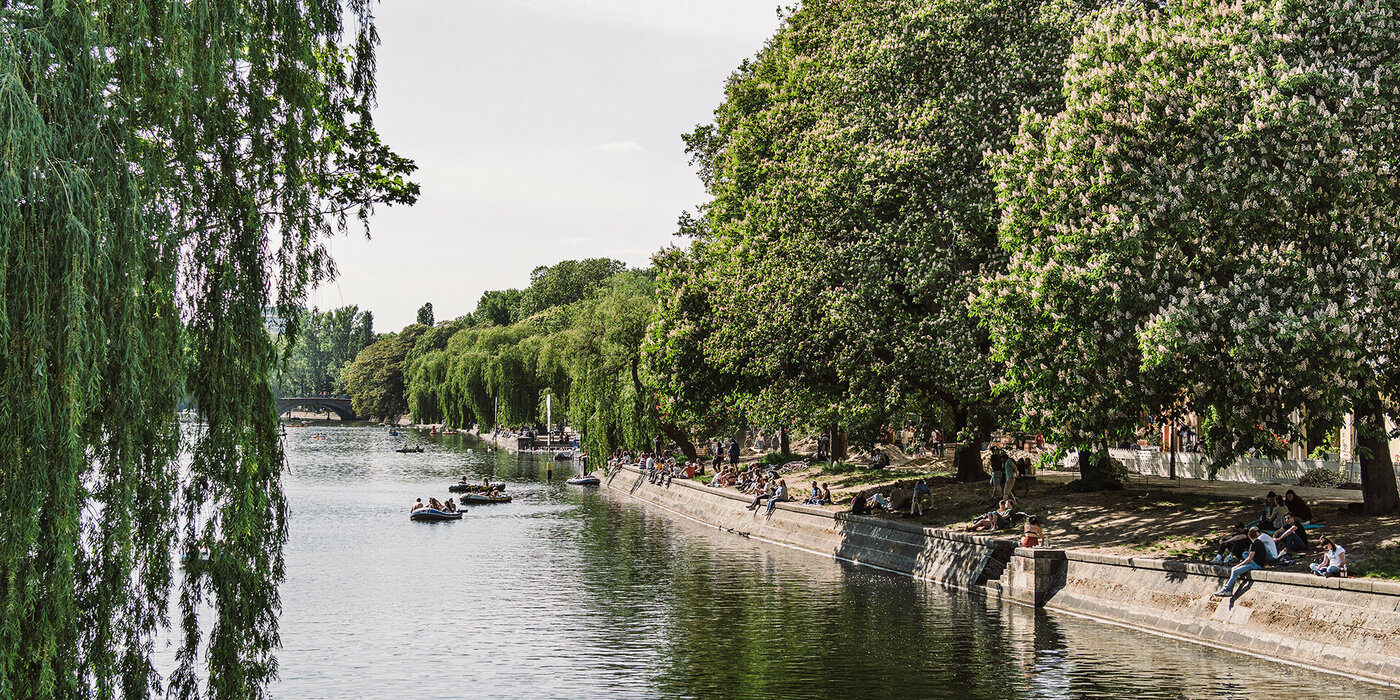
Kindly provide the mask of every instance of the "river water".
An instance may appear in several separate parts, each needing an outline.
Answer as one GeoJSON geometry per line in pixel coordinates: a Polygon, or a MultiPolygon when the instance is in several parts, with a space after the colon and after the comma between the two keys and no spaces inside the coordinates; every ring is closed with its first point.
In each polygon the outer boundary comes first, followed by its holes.
{"type": "Polygon", "coordinates": [[[424,454],[394,454],[399,441],[380,427],[315,427],[288,430],[286,487],[292,516],[282,617],[281,679],[272,690],[276,698],[817,698],[821,697],[1108,698],[1384,696],[1386,689],[1079,619],[990,601],[923,582],[729,535],[605,493],[565,486],[567,462],[546,482],[546,457],[508,454],[466,436],[413,436],[427,448],[424,454]],[[462,476],[507,481],[513,503],[470,508],[461,522],[411,523],[407,509],[416,497],[448,497],[447,484],[462,476]]]}

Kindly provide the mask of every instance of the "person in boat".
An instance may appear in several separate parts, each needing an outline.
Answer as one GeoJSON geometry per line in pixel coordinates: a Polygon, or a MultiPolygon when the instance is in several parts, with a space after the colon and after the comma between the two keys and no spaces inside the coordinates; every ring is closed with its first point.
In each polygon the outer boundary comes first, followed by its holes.
{"type": "Polygon", "coordinates": [[[422,502],[421,498],[417,498],[415,504],[411,508],[411,512],[415,512],[426,507],[422,502]]]}
{"type": "Polygon", "coordinates": [[[429,503],[429,507],[439,511],[443,510],[443,504],[433,497],[430,497],[429,503]]]}
{"type": "Polygon", "coordinates": [[[444,511],[449,513],[453,513],[457,511],[457,507],[453,498],[449,498],[444,506],[444,511]]]}
{"type": "Polygon", "coordinates": [[[492,487],[488,492],[488,496],[492,498],[497,498],[501,496],[499,489],[492,487]]]}
{"type": "Polygon", "coordinates": [[[491,491],[492,487],[489,480],[489,477],[484,477],[481,488],[484,491],[491,491]]]}

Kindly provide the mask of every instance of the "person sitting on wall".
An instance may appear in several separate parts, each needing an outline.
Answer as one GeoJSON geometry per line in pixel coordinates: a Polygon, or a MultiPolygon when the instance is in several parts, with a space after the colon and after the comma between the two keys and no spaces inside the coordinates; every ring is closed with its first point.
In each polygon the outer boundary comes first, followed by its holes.
{"type": "Polygon", "coordinates": [[[1247,534],[1248,530],[1243,523],[1236,523],[1232,532],[1220,540],[1217,550],[1217,555],[1209,563],[1217,565],[1233,565],[1239,558],[1243,557],[1250,544],[1250,540],[1247,534]]]}
{"type": "Polygon", "coordinates": [[[859,491],[852,497],[850,512],[857,515],[863,515],[869,513],[867,494],[865,491],[859,491]]]}
{"type": "Polygon", "coordinates": [[[1289,511],[1297,517],[1299,521],[1305,525],[1313,522],[1313,515],[1309,505],[1290,488],[1284,495],[1284,503],[1288,507],[1289,511]]]}
{"type": "Polygon", "coordinates": [[[746,509],[752,511],[760,505],[762,501],[774,497],[778,491],[778,486],[775,482],[770,490],[767,486],[760,488],[753,501],[746,509]]]}
{"type": "Polygon", "coordinates": [[[1020,544],[1021,547],[1030,548],[1034,548],[1046,545],[1044,533],[1041,527],[1037,516],[1032,515],[1027,518],[1023,532],[1023,537],[1020,544]]]}
{"type": "Polygon", "coordinates": [[[1263,565],[1272,565],[1276,564],[1284,566],[1291,565],[1293,561],[1284,557],[1279,548],[1277,543],[1268,532],[1261,532],[1258,537],[1259,541],[1262,542],[1268,551],[1270,557],[1268,562],[1263,565]]]}
{"type": "Polygon", "coordinates": [[[1228,597],[1233,595],[1233,590],[1236,584],[1242,577],[1247,576],[1250,572],[1258,570],[1274,562],[1268,548],[1260,538],[1262,533],[1256,528],[1250,528],[1246,534],[1251,542],[1246,558],[1231,570],[1231,574],[1226,584],[1219,590],[1212,594],[1215,597],[1228,597]]]}
{"type": "Polygon", "coordinates": [[[1276,531],[1273,536],[1276,542],[1280,545],[1284,553],[1305,554],[1308,548],[1306,532],[1302,522],[1293,513],[1287,513],[1284,518],[1284,527],[1276,531]]]}
{"type": "Polygon", "coordinates": [[[1319,576],[1325,577],[1340,576],[1346,572],[1347,565],[1346,560],[1346,550],[1332,541],[1328,536],[1321,537],[1320,545],[1324,551],[1323,560],[1321,564],[1314,563],[1310,565],[1311,571],[1319,576]]]}
{"type": "Polygon", "coordinates": [[[785,480],[779,479],[768,502],[765,516],[771,517],[773,511],[776,504],[788,500],[788,495],[787,486],[785,480]]]}
{"type": "Polygon", "coordinates": [[[828,484],[824,483],[821,486],[820,495],[818,501],[818,505],[830,505],[834,503],[828,484]]]}
{"type": "Polygon", "coordinates": [[[810,496],[802,502],[805,505],[816,505],[820,504],[821,494],[821,490],[817,481],[813,480],[811,483],[811,487],[810,496]]]}

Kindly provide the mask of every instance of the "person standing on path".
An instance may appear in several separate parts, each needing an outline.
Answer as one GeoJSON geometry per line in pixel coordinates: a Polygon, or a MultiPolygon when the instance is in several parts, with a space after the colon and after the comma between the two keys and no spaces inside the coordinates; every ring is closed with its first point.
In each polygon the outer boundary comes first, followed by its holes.
{"type": "Polygon", "coordinates": [[[739,445],[732,437],[728,446],[728,452],[729,462],[732,467],[737,467],[740,450],[739,445]]]}

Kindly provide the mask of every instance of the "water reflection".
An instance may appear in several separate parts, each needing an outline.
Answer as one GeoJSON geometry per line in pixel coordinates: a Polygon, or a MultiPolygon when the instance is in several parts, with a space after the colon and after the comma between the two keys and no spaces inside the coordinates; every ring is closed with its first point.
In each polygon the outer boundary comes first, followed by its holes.
{"type": "Polygon", "coordinates": [[[1382,695],[1387,691],[1099,624],[987,601],[924,583],[736,537],[610,496],[562,485],[566,464],[556,464],[555,483],[544,482],[548,460],[489,450],[463,436],[410,436],[426,453],[396,454],[404,439],[375,428],[309,428],[289,431],[291,538],[283,600],[280,698],[361,697],[693,697],[697,698],[940,697],[1152,698],[1303,695],[1382,695]],[[462,522],[411,524],[406,509],[415,497],[447,497],[446,484],[460,476],[507,481],[513,503],[470,508],[462,522]]]}

